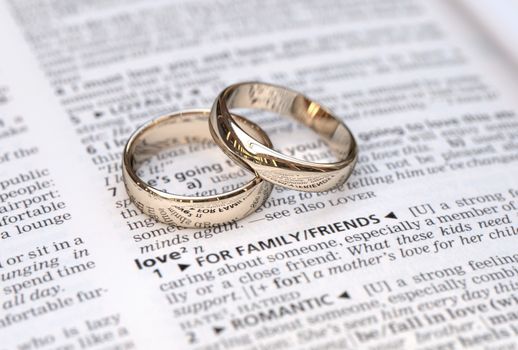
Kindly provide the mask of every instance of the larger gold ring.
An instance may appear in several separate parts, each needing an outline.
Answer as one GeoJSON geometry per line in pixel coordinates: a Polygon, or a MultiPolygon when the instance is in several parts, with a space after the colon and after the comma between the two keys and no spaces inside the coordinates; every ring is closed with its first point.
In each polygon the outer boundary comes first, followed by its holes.
{"type": "MultiPolygon", "coordinates": [[[[212,142],[207,123],[209,110],[190,110],[168,115],[154,119],[137,129],[129,139],[125,147],[123,157],[123,178],[129,197],[140,210],[159,221],[184,227],[208,227],[237,220],[254,212],[268,197],[271,192],[273,185],[256,176],[252,180],[235,190],[218,195],[201,197],[182,196],[171,194],[150,186],[138,176],[135,170],[136,165],[144,160],[149,158],[159,150],[176,145],[196,141],[200,142],[207,141],[212,142]]],[[[232,116],[242,128],[265,144],[271,146],[271,142],[267,135],[256,125],[239,116],[232,116]]]]}
{"type": "Polygon", "coordinates": [[[314,192],[325,191],[341,184],[349,177],[356,162],[357,156],[357,147],[354,137],[344,123],[319,104],[299,93],[280,86],[256,82],[247,82],[229,86],[220,93],[214,102],[209,119],[210,131],[215,141],[227,155],[242,166],[253,170],[262,178],[277,185],[301,191],[314,192]],[[315,163],[302,160],[279,153],[239,126],[236,118],[229,112],[233,108],[250,108],[266,110],[291,117],[309,127],[322,137],[337,158],[338,162],[328,163],[315,163]]]}

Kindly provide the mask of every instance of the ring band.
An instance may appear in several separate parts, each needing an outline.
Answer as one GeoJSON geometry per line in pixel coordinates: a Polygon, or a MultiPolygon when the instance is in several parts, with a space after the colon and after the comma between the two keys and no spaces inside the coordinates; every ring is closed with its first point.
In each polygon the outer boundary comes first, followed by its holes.
{"type": "MultiPolygon", "coordinates": [[[[240,219],[254,212],[268,197],[271,192],[273,185],[256,176],[250,181],[236,189],[219,195],[200,197],[183,196],[171,194],[157,189],[145,183],[137,174],[135,170],[135,165],[162,149],[179,144],[183,144],[195,141],[212,141],[207,124],[209,110],[190,110],[156,118],[137,129],[129,139],[125,147],[123,157],[123,179],[130,198],[140,210],[159,221],[184,227],[194,227],[198,228],[207,227],[240,219]]],[[[268,136],[255,124],[241,117],[233,115],[234,120],[244,129],[265,144],[271,146],[271,142],[268,136]]]]}
{"type": "Polygon", "coordinates": [[[254,171],[262,178],[277,185],[301,191],[312,192],[325,191],[344,183],[351,173],[357,158],[357,148],[355,139],[344,123],[319,104],[296,92],[279,86],[256,82],[246,82],[232,85],[224,89],[215,100],[209,119],[210,130],[215,142],[229,156],[240,165],[254,171]],[[236,120],[229,110],[234,108],[250,108],[266,110],[291,117],[309,127],[322,137],[337,158],[338,162],[328,163],[318,163],[305,161],[279,153],[244,130],[237,124],[236,120]]]}

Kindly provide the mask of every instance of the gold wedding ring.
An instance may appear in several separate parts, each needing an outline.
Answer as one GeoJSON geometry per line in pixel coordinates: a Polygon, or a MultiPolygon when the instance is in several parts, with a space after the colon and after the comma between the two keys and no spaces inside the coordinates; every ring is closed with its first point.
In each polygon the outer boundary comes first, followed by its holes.
{"type": "MultiPolygon", "coordinates": [[[[160,117],[152,120],[135,131],[129,139],[125,147],[123,157],[123,179],[130,198],[140,210],[159,221],[184,227],[207,227],[240,219],[254,212],[270,195],[273,185],[256,176],[250,181],[235,190],[218,195],[201,197],[174,195],[150,186],[137,175],[136,166],[159,151],[171,146],[193,142],[199,142],[212,141],[207,123],[210,110],[190,110],[160,117]]],[[[245,132],[269,147],[272,147],[270,139],[256,124],[234,114],[231,119],[245,132]]]]}
{"type": "Polygon", "coordinates": [[[326,191],[345,182],[351,173],[357,158],[357,147],[354,137],[346,126],[330,112],[319,104],[296,92],[279,86],[256,82],[247,82],[232,85],[224,89],[217,97],[212,108],[209,119],[210,130],[216,144],[230,157],[241,166],[253,170],[262,178],[272,183],[295,190],[310,192],[326,191]],[[248,108],[265,110],[291,117],[310,128],[322,137],[338,160],[332,163],[318,163],[305,161],[279,153],[240,126],[236,117],[229,112],[235,108],[248,108]]]}
{"type": "Polygon", "coordinates": [[[135,131],[126,144],[123,157],[123,180],[130,198],[140,210],[159,221],[184,227],[202,228],[238,220],[252,213],[263,204],[270,194],[274,184],[301,191],[316,192],[329,190],[343,183],[350,175],[357,159],[357,148],[356,141],[346,125],[325,108],[301,94],[283,87],[259,82],[247,82],[229,86],[218,95],[211,110],[190,110],[163,116],[152,120],[135,131]],[[161,150],[177,145],[193,142],[209,142],[212,136],[214,142],[235,162],[255,175],[253,179],[237,189],[222,194],[202,197],[171,194],[153,187],[140,178],[136,169],[161,150]],[[248,108],[264,110],[291,117],[313,130],[324,140],[336,158],[337,162],[325,163],[311,162],[288,156],[274,150],[270,139],[260,127],[248,120],[229,111],[236,108],[248,108]]]}

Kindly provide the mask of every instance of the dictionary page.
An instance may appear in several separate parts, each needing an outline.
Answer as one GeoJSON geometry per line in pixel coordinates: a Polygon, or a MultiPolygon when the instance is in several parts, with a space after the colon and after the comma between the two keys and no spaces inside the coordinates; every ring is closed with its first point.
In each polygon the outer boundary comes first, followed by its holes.
{"type": "MultiPolygon", "coordinates": [[[[483,40],[485,36],[450,2],[433,1],[275,0],[121,1],[113,0],[3,0],[0,9],[0,350],[61,349],[190,349],[194,350],[339,349],[399,349],[516,348],[518,333],[518,98],[514,68],[483,40]],[[228,84],[253,80],[275,83],[303,92],[328,107],[350,127],[360,147],[357,166],[347,183],[325,193],[304,193],[276,187],[267,202],[248,218],[209,229],[185,229],[162,224],[140,213],[129,200],[121,180],[121,151],[131,131],[152,117],[187,108],[209,108],[218,92],[228,84]]],[[[211,144],[194,144],[165,151],[139,171],[150,185],[179,193],[204,195],[231,189],[251,177],[211,144]]],[[[326,144],[302,126],[276,115],[245,111],[241,112],[266,130],[278,151],[311,161],[331,161],[326,144]]]]}
{"type": "Polygon", "coordinates": [[[516,20],[516,14],[518,11],[518,1],[514,0],[506,1],[502,0],[486,1],[488,0],[476,1],[471,1],[461,0],[458,4],[461,10],[473,21],[475,25],[479,26],[483,29],[488,41],[505,55],[516,65],[518,62],[518,23],[516,20]]]}

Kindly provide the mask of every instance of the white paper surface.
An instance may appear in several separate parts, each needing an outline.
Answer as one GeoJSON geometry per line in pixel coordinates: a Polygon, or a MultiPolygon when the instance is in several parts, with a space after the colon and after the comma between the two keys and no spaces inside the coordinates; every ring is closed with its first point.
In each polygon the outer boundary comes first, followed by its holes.
{"type": "MultiPolygon", "coordinates": [[[[1,2],[0,22],[0,349],[401,349],[512,348],[517,346],[518,291],[518,124],[514,70],[480,40],[480,32],[449,3],[406,1],[166,1],[12,1],[1,2]],[[183,229],[165,226],[137,212],[128,199],[121,181],[120,154],[126,139],[135,128],[153,116],[185,108],[207,108],[224,85],[244,80],[260,80],[290,86],[325,104],[349,125],[360,146],[359,162],[348,183],[328,193],[300,193],[276,187],[263,208],[241,221],[211,229],[183,229]]],[[[157,186],[192,193],[230,184],[222,175],[241,172],[216,148],[201,150],[193,146],[188,152],[170,153],[168,166],[145,174],[157,186]],[[188,188],[199,179],[202,188],[188,188]]],[[[324,144],[303,127],[278,116],[245,113],[268,132],[278,150],[307,159],[325,161],[330,157],[324,144]]]]}

